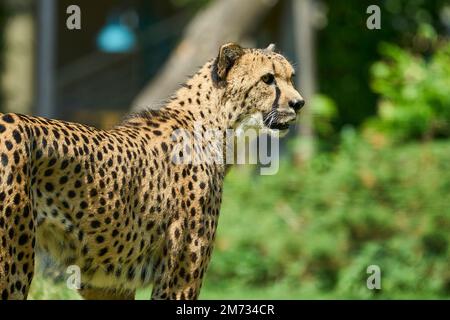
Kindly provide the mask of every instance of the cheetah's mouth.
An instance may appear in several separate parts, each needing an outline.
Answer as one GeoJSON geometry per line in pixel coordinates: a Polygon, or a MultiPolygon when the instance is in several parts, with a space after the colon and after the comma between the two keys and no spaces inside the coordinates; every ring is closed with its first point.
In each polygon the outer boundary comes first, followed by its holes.
{"type": "Polygon", "coordinates": [[[295,123],[296,118],[296,114],[293,112],[278,112],[276,109],[272,109],[271,111],[264,115],[263,116],[263,122],[266,127],[272,130],[287,131],[289,128],[291,124],[295,123]]]}
{"type": "Polygon", "coordinates": [[[284,130],[288,130],[290,125],[288,124],[290,123],[272,123],[272,125],[271,123],[269,127],[268,125],[268,128],[282,131],[284,130]]]}
{"type": "Polygon", "coordinates": [[[253,128],[259,130],[263,130],[259,133],[265,132],[271,135],[275,135],[281,137],[286,135],[291,124],[295,123],[295,117],[290,116],[286,116],[282,113],[278,113],[271,112],[264,114],[259,112],[246,117],[238,123],[240,124],[236,127],[236,132],[238,136],[242,135],[247,129],[253,128]]]}

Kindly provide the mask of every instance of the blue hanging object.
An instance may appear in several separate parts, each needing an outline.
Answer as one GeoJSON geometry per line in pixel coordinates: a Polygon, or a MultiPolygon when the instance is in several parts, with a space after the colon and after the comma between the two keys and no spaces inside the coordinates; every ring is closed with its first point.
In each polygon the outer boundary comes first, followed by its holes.
{"type": "Polygon", "coordinates": [[[97,37],[97,47],[102,51],[110,53],[122,53],[131,51],[135,47],[136,43],[136,36],[132,30],[126,25],[122,24],[118,21],[108,23],[105,27],[102,28],[97,37]]]}

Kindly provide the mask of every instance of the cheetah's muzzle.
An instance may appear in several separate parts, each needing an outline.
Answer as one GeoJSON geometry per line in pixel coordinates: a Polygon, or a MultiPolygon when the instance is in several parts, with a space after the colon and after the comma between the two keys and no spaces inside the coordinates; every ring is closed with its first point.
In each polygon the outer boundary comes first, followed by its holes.
{"type": "Polygon", "coordinates": [[[264,125],[269,128],[275,130],[279,130],[281,131],[288,130],[291,124],[294,124],[297,118],[295,112],[279,112],[276,110],[272,110],[272,111],[268,113],[263,116],[264,125]]]}

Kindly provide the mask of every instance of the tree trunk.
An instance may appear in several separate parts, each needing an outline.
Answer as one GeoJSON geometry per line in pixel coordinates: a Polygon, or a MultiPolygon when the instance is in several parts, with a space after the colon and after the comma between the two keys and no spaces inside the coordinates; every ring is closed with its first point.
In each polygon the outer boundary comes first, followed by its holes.
{"type": "Polygon", "coordinates": [[[4,29],[4,47],[3,51],[4,69],[0,77],[0,90],[2,91],[3,105],[3,112],[7,112],[30,113],[34,94],[34,49],[35,45],[34,32],[34,28],[33,5],[32,0],[22,0],[18,1],[8,0],[1,4],[8,15],[4,29]]]}
{"type": "Polygon", "coordinates": [[[279,0],[215,0],[203,10],[197,14],[187,27],[183,38],[153,81],[142,90],[133,103],[132,110],[137,111],[146,108],[159,108],[165,101],[189,75],[193,73],[208,60],[216,56],[220,45],[229,42],[240,42],[257,27],[260,20],[279,0]]]}
{"type": "MultiPolygon", "coordinates": [[[[311,100],[316,90],[316,81],[314,44],[313,7],[313,0],[292,0],[292,10],[294,17],[294,31],[296,47],[297,59],[300,65],[299,80],[299,89],[308,105],[311,100]]],[[[307,104],[300,114],[300,124],[298,132],[300,143],[298,149],[294,151],[294,163],[301,164],[308,160],[314,155],[315,148],[313,118],[312,111],[307,104]]]]}

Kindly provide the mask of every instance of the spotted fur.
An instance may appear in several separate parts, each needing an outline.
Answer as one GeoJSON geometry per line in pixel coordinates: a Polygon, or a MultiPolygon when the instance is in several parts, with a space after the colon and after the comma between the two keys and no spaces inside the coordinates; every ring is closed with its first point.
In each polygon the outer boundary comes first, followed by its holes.
{"type": "MultiPolygon", "coordinates": [[[[234,44],[228,44],[221,47],[218,57],[207,63],[177,91],[165,107],[157,111],[146,111],[129,117],[115,128],[105,131],[74,123],[16,114],[0,114],[0,298],[5,299],[25,299],[34,273],[35,252],[39,249],[45,250],[63,266],[76,265],[81,268],[82,287],[80,292],[83,297],[91,299],[133,299],[135,289],[153,285],[152,299],[194,299],[198,297],[203,278],[212,252],[221,203],[222,187],[226,169],[224,165],[205,161],[195,164],[174,164],[170,159],[176,142],[171,135],[177,129],[193,130],[195,124],[200,123],[203,131],[211,127],[222,131],[237,127],[250,117],[260,114],[260,126],[275,128],[295,119],[295,112],[303,102],[290,81],[294,70],[284,57],[270,50],[244,49],[234,44]],[[267,83],[267,74],[273,74],[273,82],[267,83]]],[[[207,157],[200,147],[199,158],[207,157]]]]}

